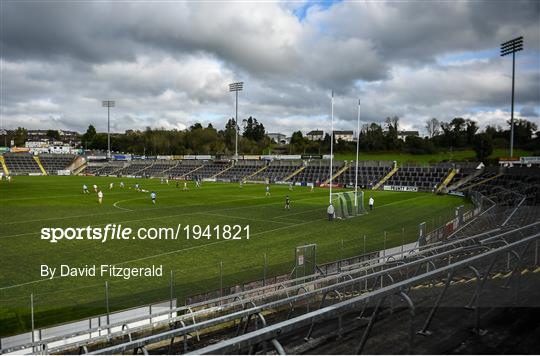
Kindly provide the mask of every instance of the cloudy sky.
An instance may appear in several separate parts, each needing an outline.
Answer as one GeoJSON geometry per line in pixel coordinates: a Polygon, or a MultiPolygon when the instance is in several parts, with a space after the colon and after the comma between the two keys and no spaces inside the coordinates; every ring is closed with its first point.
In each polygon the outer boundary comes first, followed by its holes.
{"type": "Polygon", "coordinates": [[[334,89],[336,129],[354,129],[356,125],[357,99],[362,98],[362,121],[383,121],[386,116],[399,115],[402,129],[422,129],[427,118],[434,117],[448,121],[457,116],[474,119],[482,126],[489,124],[504,125],[509,116],[512,62],[511,57],[499,57],[500,43],[524,35],[524,51],[518,53],[516,64],[516,114],[539,124],[540,102],[540,1],[436,1],[256,2],[102,1],[19,1],[1,0],[1,125],[6,128],[26,127],[84,130],[91,122],[100,130],[106,130],[106,109],[101,107],[101,99],[115,99],[118,106],[112,110],[112,130],[143,129],[147,126],[182,129],[196,122],[211,123],[221,128],[234,113],[234,95],[228,92],[228,82],[245,81],[239,102],[240,119],[252,115],[264,123],[268,131],[289,133],[294,130],[327,129],[330,125],[330,93],[334,89]]]}

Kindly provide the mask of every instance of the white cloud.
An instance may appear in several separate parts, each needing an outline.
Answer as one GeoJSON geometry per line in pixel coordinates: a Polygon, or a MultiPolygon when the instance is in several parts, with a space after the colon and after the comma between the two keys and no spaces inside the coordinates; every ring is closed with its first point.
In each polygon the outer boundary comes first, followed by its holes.
{"type": "Polygon", "coordinates": [[[298,129],[329,128],[329,91],[336,90],[336,128],[355,129],[356,98],[362,96],[362,117],[364,121],[382,121],[386,116],[400,115],[403,128],[422,128],[424,120],[433,116],[446,121],[456,116],[474,117],[481,125],[494,121],[504,123],[503,115],[508,109],[511,65],[509,60],[483,54],[477,58],[475,53],[497,48],[500,43],[517,33],[524,34],[526,50],[519,55],[516,93],[517,107],[540,108],[540,35],[538,19],[539,2],[500,1],[496,2],[437,2],[427,6],[412,2],[341,2],[329,7],[311,6],[302,21],[293,14],[306,3],[260,2],[239,2],[230,4],[185,2],[137,2],[19,3],[11,2],[7,5],[0,63],[2,74],[2,119],[5,126],[50,127],[83,130],[92,122],[102,131],[105,127],[105,113],[99,102],[106,98],[117,99],[118,105],[113,110],[113,128],[118,131],[133,128],[156,127],[183,128],[199,121],[221,127],[234,112],[234,96],[228,92],[227,83],[239,80],[245,81],[245,89],[240,95],[240,116],[253,115],[271,131],[291,132],[298,129]],[[455,58],[445,62],[440,58],[455,58]]]}

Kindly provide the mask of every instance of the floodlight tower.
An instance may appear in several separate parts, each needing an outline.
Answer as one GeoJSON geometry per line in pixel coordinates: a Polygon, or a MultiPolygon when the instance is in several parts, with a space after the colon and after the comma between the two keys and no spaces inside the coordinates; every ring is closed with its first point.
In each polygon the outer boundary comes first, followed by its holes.
{"type": "Polygon", "coordinates": [[[357,127],[357,138],[356,157],[356,161],[355,170],[356,168],[355,175],[355,206],[357,206],[358,192],[358,167],[359,149],[360,129],[360,120],[361,106],[361,102],[359,98],[358,101],[358,106],[357,127]]]}
{"type": "Polygon", "coordinates": [[[238,157],[238,92],[243,90],[243,82],[235,82],[237,83],[233,83],[229,84],[229,91],[231,92],[235,92],[236,94],[236,106],[235,125],[235,132],[236,130],[235,139],[235,158],[237,161],[238,157]]]}
{"type": "Polygon", "coordinates": [[[331,132],[330,159],[330,177],[329,184],[330,182],[329,191],[329,203],[332,204],[332,192],[333,160],[333,152],[334,130],[334,94],[332,89],[331,100],[331,132]]]}
{"type": "Polygon", "coordinates": [[[102,101],[102,107],[107,107],[108,116],[107,129],[107,142],[108,146],[107,153],[107,158],[109,159],[111,158],[110,139],[110,109],[111,107],[115,107],[115,101],[113,100],[106,100],[102,101]]]}
{"type": "Polygon", "coordinates": [[[511,106],[511,126],[510,149],[510,157],[513,157],[514,135],[514,99],[515,77],[515,53],[519,51],[523,50],[523,36],[519,37],[511,40],[501,44],[501,56],[505,56],[511,54],[513,59],[512,66],[512,83],[511,106]]]}

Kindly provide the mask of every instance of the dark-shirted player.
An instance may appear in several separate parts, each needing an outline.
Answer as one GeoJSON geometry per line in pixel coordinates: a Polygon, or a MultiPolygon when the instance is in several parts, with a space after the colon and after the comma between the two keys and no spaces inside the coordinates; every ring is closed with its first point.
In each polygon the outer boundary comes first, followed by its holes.
{"type": "Polygon", "coordinates": [[[286,210],[290,210],[290,199],[288,195],[287,194],[285,201],[285,208],[286,210]]]}

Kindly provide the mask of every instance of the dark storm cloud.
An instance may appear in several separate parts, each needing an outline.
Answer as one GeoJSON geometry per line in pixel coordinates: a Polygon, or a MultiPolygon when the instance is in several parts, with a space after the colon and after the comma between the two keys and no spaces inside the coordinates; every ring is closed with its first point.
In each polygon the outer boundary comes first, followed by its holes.
{"type": "Polygon", "coordinates": [[[527,65],[518,62],[518,105],[539,107],[540,58],[539,2],[529,1],[419,2],[341,2],[328,8],[310,7],[301,22],[287,3],[122,2],[4,1],[2,5],[2,58],[4,122],[11,125],[48,121],[83,128],[101,114],[98,102],[105,97],[119,99],[117,129],[158,125],[180,127],[203,115],[222,122],[231,114],[232,96],[227,91],[227,82],[244,79],[247,88],[241,95],[242,110],[283,128],[287,119],[291,129],[309,127],[310,117],[318,127],[329,113],[329,92],[336,91],[336,116],[344,126],[356,119],[356,96],[364,97],[363,118],[380,122],[387,116],[398,114],[418,127],[427,116],[447,118],[469,112],[478,107],[507,110],[509,58],[475,58],[475,52],[490,49],[497,50],[500,43],[518,34],[525,35],[527,65]],[[440,64],[439,59],[453,55],[453,61],[465,52],[470,62],[440,64]]]}
{"type": "MultiPolygon", "coordinates": [[[[3,30],[2,39],[2,55],[7,59],[13,60],[20,59],[36,59],[55,61],[61,61],[67,59],[74,59],[86,62],[100,62],[115,59],[129,60],[134,58],[133,54],[128,43],[124,42],[126,38],[119,38],[105,29],[113,27],[113,33],[115,23],[107,23],[113,19],[108,11],[100,10],[99,3],[31,1],[26,2],[4,1],[2,7],[3,30]]],[[[105,9],[110,6],[106,4],[105,9]]]]}

